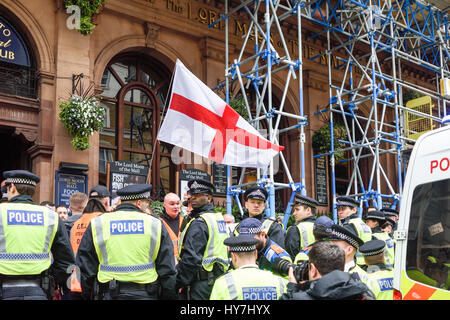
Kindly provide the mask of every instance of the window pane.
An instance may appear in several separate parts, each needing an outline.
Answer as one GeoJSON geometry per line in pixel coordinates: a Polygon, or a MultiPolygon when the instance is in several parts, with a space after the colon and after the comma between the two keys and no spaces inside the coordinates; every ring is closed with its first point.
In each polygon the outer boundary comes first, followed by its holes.
{"type": "Polygon", "coordinates": [[[106,101],[102,100],[104,101],[100,101],[100,105],[106,110],[106,115],[104,121],[104,127],[100,131],[100,145],[111,146],[116,146],[116,108],[116,104],[111,102],[106,101]]]}
{"type": "Polygon", "coordinates": [[[121,86],[120,84],[108,69],[106,69],[102,77],[102,86],[104,90],[101,94],[102,96],[112,98],[116,98],[121,86]]]}
{"type": "Polygon", "coordinates": [[[115,152],[114,150],[104,149],[105,148],[100,148],[99,163],[99,172],[102,173],[106,173],[107,169],[107,163],[110,162],[115,161],[115,152]]]}
{"type": "Polygon", "coordinates": [[[435,287],[448,289],[450,285],[448,275],[450,263],[450,179],[434,182],[418,186],[414,191],[412,203],[408,234],[407,255],[407,273],[410,278],[416,281],[435,287]]]}
{"type": "Polygon", "coordinates": [[[137,81],[136,68],[134,65],[125,64],[121,63],[115,63],[111,65],[111,67],[117,74],[121,80],[124,84],[127,84],[131,82],[137,81]]]}
{"type": "Polygon", "coordinates": [[[150,106],[151,104],[150,98],[142,91],[138,89],[131,89],[133,90],[129,90],[125,95],[124,100],[127,102],[131,102],[139,104],[148,105],[150,106]]]}
{"type": "Polygon", "coordinates": [[[159,185],[164,189],[164,193],[166,194],[170,192],[170,158],[166,157],[161,157],[160,160],[160,180],[159,185]]]}
{"type": "Polygon", "coordinates": [[[152,135],[152,111],[147,109],[125,105],[124,108],[124,131],[123,142],[125,148],[130,148],[142,150],[151,151],[152,149],[153,138],[152,135]]]}
{"type": "Polygon", "coordinates": [[[124,157],[124,160],[130,161],[144,165],[149,167],[150,165],[151,155],[142,154],[129,152],[125,152],[123,153],[124,157]]]}
{"type": "Polygon", "coordinates": [[[150,75],[145,72],[141,70],[141,81],[147,84],[153,89],[156,87],[156,82],[150,75]]]}

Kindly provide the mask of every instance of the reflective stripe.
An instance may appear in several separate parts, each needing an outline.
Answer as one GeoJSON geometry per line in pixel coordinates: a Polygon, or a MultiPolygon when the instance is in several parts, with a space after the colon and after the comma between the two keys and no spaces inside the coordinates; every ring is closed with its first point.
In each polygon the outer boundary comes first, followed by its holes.
{"type": "Polygon", "coordinates": [[[4,228],[2,215],[0,213],[0,252],[5,252],[6,250],[6,240],[4,228]]]}
{"type": "Polygon", "coordinates": [[[55,226],[55,220],[57,216],[53,214],[48,214],[47,216],[49,220],[48,221],[47,232],[45,240],[44,247],[43,251],[46,252],[50,251],[50,249],[49,247],[53,231],[53,227],[55,226]]]}
{"type": "Polygon", "coordinates": [[[160,240],[161,234],[160,235],[162,224],[160,220],[157,220],[151,223],[151,236],[150,240],[149,257],[149,264],[153,264],[154,265],[153,263],[156,259],[157,254],[159,250],[159,248],[157,248],[157,242],[159,238],[160,240]],[[159,236],[153,236],[157,234],[159,236]]]}
{"type": "Polygon", "coordinates": [[[108,265],[101,264],[100,269],[101,271],[110,272],[125,272],[123,273],[142,271],[153,269],[155,267],[154,263],[151,263],[142,265],[122,266],[108,265]]]}
{"type": "Polygon", "coordinates": [[[201,217],[206,220],[208,221],[207,225],[211,227],[210,238],[209,245],[207,249],[207,255],[208,257],[212,257],[214,256],[215,234],[214,230],[215,222],[209,215],[202,215],[201,217]]]}
{"type": "Polygon", "coordinates": [[[224,275],[224,276],[227,283],[228,291],[230,296],[230,300],[237,300],[238,296],[235,283],[233,277],[231,273],[228,273],[224,275]]]}
{"type": "Polygon", "coordinates": [[[301,249],[309,245],[308,232],[306,228],[300,222],[297,226],[300,232],[301,232],[301,236],[300,243],[301,249]]]}
{"type": "Polygon", "coordinates": [[[48,252],[44,253],[0,253],[0,260],[45,260],[50,258],[50,254],[48,252]]]}
{"type": "Polygon", "coordinates": [[[108,256],[106,248],[106,244],[104,240],[103,227],[101,217],[97,217],[90,223],[94,223],[97,240],[97,243],[100,250],[100,252],[102,256],[102,260],[104,265],[108,265],[108,256]]]}
{"type": "MultiPolygon", "coordinates": [[[[285,286],[282,278],[281,277],[277,280],[279,280],[280,290],[280,295],[282,295],[283,294],[285,290],[285,286]]],[[[280,298],[279,296],[278,298],[280,298]]]]}

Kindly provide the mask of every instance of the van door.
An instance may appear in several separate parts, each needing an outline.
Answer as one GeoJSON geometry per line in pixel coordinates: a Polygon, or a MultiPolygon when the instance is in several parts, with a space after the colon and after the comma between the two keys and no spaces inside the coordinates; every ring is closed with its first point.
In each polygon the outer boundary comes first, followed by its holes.
{"type": "Polygon", "coordinates": [[[411,156],[405,182],[400,211],[400,216],[397,233],[395,233],[396,245],[394,288],[401,291],[402,297],[407,300],[450,299],[450,159],[450,127],[444,127],[421,136],[417,141],[411,156]]]}

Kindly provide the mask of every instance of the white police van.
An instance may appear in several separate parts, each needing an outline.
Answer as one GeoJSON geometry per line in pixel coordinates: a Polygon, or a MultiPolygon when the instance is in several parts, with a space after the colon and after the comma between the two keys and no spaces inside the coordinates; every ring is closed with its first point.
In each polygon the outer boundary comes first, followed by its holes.
{"type": "Polygon", "coordinates": [[[450,299],[450,157],[450,125],[428,132],[419,137],[412,151],[407,170],[399,213],[399,220],[397,230],[393,235],[396,242],[394,276],[394,299],[415,300],[435,300],[450,299]]]}

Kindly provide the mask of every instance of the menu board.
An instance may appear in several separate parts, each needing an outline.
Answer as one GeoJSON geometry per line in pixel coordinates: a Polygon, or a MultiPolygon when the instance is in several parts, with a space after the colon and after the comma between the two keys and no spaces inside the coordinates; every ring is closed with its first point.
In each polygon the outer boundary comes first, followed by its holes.
{"type": "Polygon", "coordinates": [[[148,167],[140,164],[129,161],[116,161],[112,162],[108,162],[108,169],[109,173],[108,178],[108,187],[111,192],[114,192],[120,189],[129,185],[136,184],[143,184],[147,183],[148,167]]]}
{"type": "Polygon", "coordinates": [[[189,188],[187,186],[188,181],[192,179],[200,179],[205,180],[211,182],[211,175],[204,171],[197,169],[183,169],[185,170],[181,170],[178,172],[179,194],[180,198],[183,199],[183,195],[186,193],[189,188]]]}
{"type": "MultiPolygon", "coordinates": [[[[213,163],[212,167],[212,171],[213,183],[216,189],[216,190],[215,194],[218,195],[223,196],[227,194],[227,166],[222,164],[214,163],[213,163]]],[[[237,184],[237,169],[239,168],[233,167],[232,168],[232,184],[237,184]]]]}
{"type": "Polygon", "coordinates": [[[328,206],[328,185],[327,181],[326,158],[324,157],[319,157],[314,159],[315,179],[315,183],[316,199],[319,203],[319,204],[324,206],[328,206]]]}

